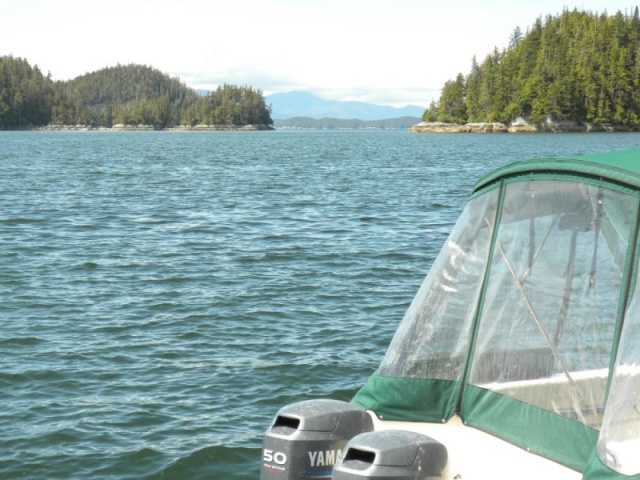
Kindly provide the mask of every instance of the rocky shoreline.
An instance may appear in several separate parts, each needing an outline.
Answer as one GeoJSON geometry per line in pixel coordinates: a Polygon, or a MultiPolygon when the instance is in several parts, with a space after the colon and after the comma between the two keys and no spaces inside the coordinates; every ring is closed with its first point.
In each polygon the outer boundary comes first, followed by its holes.
{"type": "MultiPolygon", "coordinates": [[[[409,128],[409,132],[420,133],[560,133],[583,132],[640,132],[640,125],[630,125],[607,123],[589,123],[567,120],[554,120],[549,118],[543,122],[534,124],[520,117],[509,124],[496,122],[490,123],[473,123],[461,124],[441,122],[421,122],[409,128]]],[[[118,124],[111,127],[94,127],[87,125],[50,125],[39,127],[24,128],[25,130],[44,131],[262,131],[275,130],[274,126],[258,125],[247,125],[243,126],[229,125],[197,125],[193,126],[185,125],[176,126],[159,129],[151,125],[130,125],[118,124]]]]}
{"type": "Polygon", "coordinates": [[[228,125],[197,125],[193,126],[183,125],[172,127],[168,127],[160,129],[155,128],[151,125],[130,125],[118,124],[111,127],[94,127],[86,125],[49,125],[42,127],[31,128],[30,130],[45,131],[251,131],[274,130],[274,128],[266,125],[246,125],[242,126],[228,125]]]}
{"type": "Polygon", "coordinates": [[[604,123],[586,123],[568,120],[556,120],[549,118],[543,122],[534,124],[529,122],[523,118],[519,117],[508,125],[503,123],[475,123],[461,124],[438,122],[422,122],[409,128],[409,132],[424,133],[559,133],[582,132],[640,132],[640,125],[632,126],[620,124],[604,123]]]}

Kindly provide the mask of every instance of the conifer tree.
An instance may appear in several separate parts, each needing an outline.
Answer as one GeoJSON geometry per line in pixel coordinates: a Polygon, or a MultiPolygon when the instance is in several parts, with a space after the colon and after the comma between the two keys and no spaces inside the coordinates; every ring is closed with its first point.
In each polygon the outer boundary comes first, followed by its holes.
{"type": "Polygon", "coordinates": [[[509,39],[509,47],[503,51],[495,49],[480,63],[473,57],[470,73],[445,82],[438,103],[438,119],[457,123],[501,121],[507,123],[522,115],[533,122],[541,122],[548,118],[576,120],[586,122],[610,122],[628,125],[640,125],[640,14],[637,6],[630,15],[618,12],[614,15],[601,14],[565,9],[560,15],[537,18],[525,34],[517,26],[509,39]],[[464,93],[460,93],[460,85],[464,85],[464,93]],[[465,109],[459,104],[462,98],[465,109]]]}
{"type": "Polygon", "coordinates": [[[142,65],[119,65],[86,74],[66,82],[53,82],[50,75],[43,76],[37,67],[31,67],[26,60],[10,57],[0,57],[0,129],[41,126],[49,124],[64,125],[111,126],[115,124],[136,125],[144,124],[159,129],[174,125],[203,123],[226,124],[240,126],[249,124],[264,125],[273,125],[270,108],[266,106],[262,92],[253,88],[223,85],[206,97],[198,97],[195,91],[178,80],[150,67],[142,65]]]}

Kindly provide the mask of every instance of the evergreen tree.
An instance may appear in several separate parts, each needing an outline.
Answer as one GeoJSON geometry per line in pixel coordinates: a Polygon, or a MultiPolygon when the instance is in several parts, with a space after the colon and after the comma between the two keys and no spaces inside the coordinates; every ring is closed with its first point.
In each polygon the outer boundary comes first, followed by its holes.
{"type": "Polygon", "coordinates": [[[273,122],[271,118],[271,108],[266,106],[262,92],[249,87],[240,87],[232,85],[224,84],[208,95],[200,98],[186,109],[182,116],[182,123],[186,125],[206,124],[211,125],[271,125],[273,122]]]}
{"type": "Polygon", "coordinates": [[[78,77],[67,82],[53,82],[50,75],[43,76],[37,67],[31,67],[26,60],[10,57],[0,57],[0,129],[53,125],[85,125],[95,127],[103,126],[110,127],[115,124],[136,125],[144,124],[159,129],[182,124],[189,125],[204,123],[238,125],[272,125],[271,111],[265,104],[262,92],[253,88],[224,85],[204,98],[178,80],[150,67],[142,65],[133,65],[110,67],[78,77]]]}
{"type": "Polygon", "coordinates": [[[435,102],[435,101],[432,100],[429,105],[429,106],[425,111],[422,116],[422,121],[429,122],[434,122],[438,120],[438,107],[435,102]]]}
{"type": "Polygon", "coordinates": [[[440,120],[462,123],[483,121],[488,122],[496,121],[509,122],[520,115],[539,123],[549,117],[590,122],[610,122],[632,125],[640,124],[640,15],[636,7],[631,15],[620,13],[610,16],[605,13],[598,15],[576,9],[563,11],[560,15],[538,18],[525,35],[517,26],[509,40],[509,48],[501,52],[496,49],[480,63],[473,59],[471,70],[466,77],[445,83],[438,103],[440,120]],[[461,98],[458,86],[464,83],[466,90],[461,98]],[[466,109],[461,108],[459,102],[463,97],[466,109]]]}
{"type": "Polygon", "coordinates": [[[509,39],[509,44],[510,48],[514,48],[515,47],[519,44],[522,39],[523,35],[521,30],[519,26],[517,26],[514,30],[512,34],[509,39]]]}
{"type": "Polygon", "coordinates": [[[43,75],[37,66],[32,67],[26,60],[10,56],[0,57],[0,129],[45,125],[50,122],[53,103],[53,92],[51,78],[43,75]]]}
{"type": "Polygon", "coordinates": [[[440,99],[438,111],[438,117],[442,122],[465,123],[467,116],[467,109],[465,101],[465,80],[463,74],[459,73],[455,81],[449,81],[445,83],[440,99]]]}

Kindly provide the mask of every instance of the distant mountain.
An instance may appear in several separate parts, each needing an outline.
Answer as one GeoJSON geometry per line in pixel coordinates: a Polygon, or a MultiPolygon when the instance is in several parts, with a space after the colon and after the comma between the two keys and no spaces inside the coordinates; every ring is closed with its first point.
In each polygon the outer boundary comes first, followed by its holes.
{"type": "Polygon", "coordinates": [[[360,129],[373,129],[377,130],[400,129],[405,130],[417,124],[421,121],[420,117],[407,117],[402,117],[378,120],[373,120],[365,121],[357,119],[345,119],[329,118],[315,119],[307,117],[294,117],[287,119],[278,119],[274,120],[274,126],[278,129],[316,129],[327,130],[360,129]]]}
{"type": "Polygon", "coordinates": [[[307,117],[315,119],[327,118],[344,119],[356,119],[366,121],[387,119],[403,117],[421,117],[426,108],[415,106],[408,106],[397,108],[372,104],[363,102],[326,100],[309,93],[300,91],[284,93],[276,93],[264,97],[267,105],[271,104],[272,108],[271,117],[275,120],[282,120],[297,117],[307,117]]]}

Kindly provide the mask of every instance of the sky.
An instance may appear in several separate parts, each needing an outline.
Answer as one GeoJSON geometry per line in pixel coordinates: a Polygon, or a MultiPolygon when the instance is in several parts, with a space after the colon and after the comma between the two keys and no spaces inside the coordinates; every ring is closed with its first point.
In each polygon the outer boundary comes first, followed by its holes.
{"type": "Polygon", "coordinates": [[[602,13],[631,12],[640,2],[629,0],[198,0],[0,0],[0,56],[9,55],[25,59],[56,80],[65,80],[110,66],[135,63],[154,67],[196,89],[213,89],[224,83],[257,88],[267,95],[279,92],[306,91],[329,100],[357,101],[394,106],[414,105],[425,107],[433,100],[437,101],[443,84],[460,73],[468,74],[474,55],[480,63],[495,48],[504,49],[517,26],[525,33],[539,16],[558,15],[566,8],[602,13]]]}

